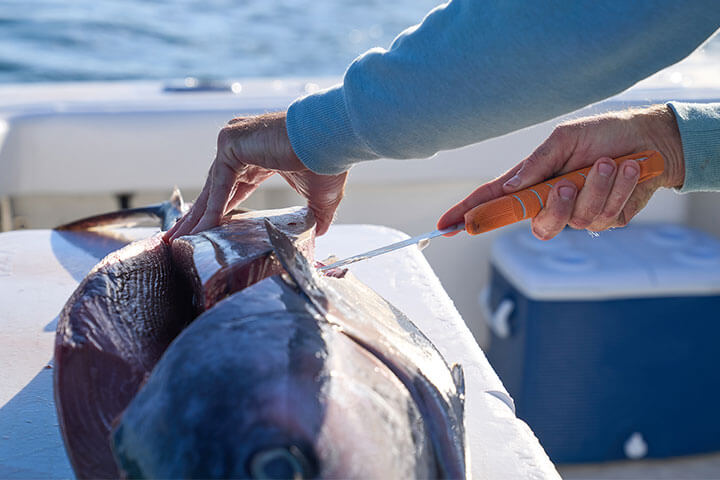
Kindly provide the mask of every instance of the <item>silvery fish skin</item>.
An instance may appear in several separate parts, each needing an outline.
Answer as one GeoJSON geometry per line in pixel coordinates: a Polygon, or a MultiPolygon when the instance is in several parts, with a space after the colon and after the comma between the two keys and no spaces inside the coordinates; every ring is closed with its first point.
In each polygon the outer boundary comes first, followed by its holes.
{"type": "MultiPolygon", "coordinates": [[[[84,279],[63,308],[58,322],[55,350],[54,390],[61,432],[76,475],[81,478],[117,478],[119,474],[110,448],[109,435],[112,423],[128,404],[169,344],[197,314],[196,298],[205,298],[208,279],[227,287],[213,298],[209,306],[229,294],[283,269],[272,256],[272,247],[264,231],[264,217],[275,218],[306,251],[312,252],[314,237],[314,219],[306,208],[262,211],[233,217],[222,226],[204,233],[202,238],[183,237],[185,244],[174,252],[158,235],[132,243],[106,256],[84,279]],[[203,246],[213,242],[226,250],[220,262],[199,261],[205,258],[203,246]],[[242,249],[229,249],[226,245],[233,242],[243,243],[242,249]]],[[[89,232],[66,232],[79,235],[89,232]]]]}
{"type": "Polygon", "coordinates": [[[464,386],[460,366],[449,367],[435,348],[402,313],[349,274],[342,278],[320,278],[286,237],[276,231],[270,234],[276,254],[290,274],[269,278],[231,296],[204,313],[173,342],[118,423],[113,435],[114,451],[122,470],[131,478],[181,477],[214,478],[466,478],[468,460],[463,419],[464,386]]]}

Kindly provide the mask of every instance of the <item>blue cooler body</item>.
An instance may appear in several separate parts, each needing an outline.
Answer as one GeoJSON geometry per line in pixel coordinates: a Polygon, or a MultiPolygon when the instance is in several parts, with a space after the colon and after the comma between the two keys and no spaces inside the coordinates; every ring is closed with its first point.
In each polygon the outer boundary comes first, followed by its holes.
{"type": "Polygon", "coordinates": [[[605,461],[614,459],[675,456],[720,450],[720,241],[701,232],[674,225],[643,225],[605,232],[595,239],[586,232],[566,230],[549,243],[534,239],[526,228],[512,231],[496,239],[492,252],[491,283],[484,297],[491,328],[491,343],[486,355],[516,402],[517,415],[529,424],[553,461],[560,463],[605,461]]]}

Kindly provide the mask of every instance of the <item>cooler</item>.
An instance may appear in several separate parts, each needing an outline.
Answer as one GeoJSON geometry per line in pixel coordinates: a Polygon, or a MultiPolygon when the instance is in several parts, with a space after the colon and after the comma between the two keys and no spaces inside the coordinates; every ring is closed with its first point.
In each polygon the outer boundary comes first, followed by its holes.
{"type": "Polygon", "coordinates": [[[553,461],[560,463],[605,461],[614,459],[675,456],[720,450],[720,249],[720,241],[704,233],[678,225],[642,225],[604,232],[595,237],[584,231],[566,230],[548,243],[534,239],[526,226],[501,235],[494,243],[491,256],[491,282],[481,299],[491,331],[491,343],[486,355],[515,401],[518,416],[530,425],[553,461]]]}

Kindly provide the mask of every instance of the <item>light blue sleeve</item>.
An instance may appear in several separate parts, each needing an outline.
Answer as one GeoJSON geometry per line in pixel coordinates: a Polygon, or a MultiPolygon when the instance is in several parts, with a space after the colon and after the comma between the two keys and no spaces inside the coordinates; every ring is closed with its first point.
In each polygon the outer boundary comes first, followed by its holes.
{"type": "Polygon", "coordinates": [[[287,111],[287,131],[296,154],[311,170],[326,174],[343,172],[359,161],[381,158],[417,158],[487,139],[561,115],[619,92],[655,72],[684,58],[720,26],[718,0],[653,1],[603,0],[554,0],[536,1],[506,0],[453,0],[432,10],[419,25],[400,34],[388,50],[374,48],[352,62],[340,85],[294,101],[287,111]]]}
{"type": "Polygon", "coordinates": [[[669,102],[668,105],[673,109],[678,125],[681,136],[685,166],[685,180],[680,192],[684,193],[698,191],[720,191],[720,103],[699,104],[676,102],[669,102]]]}

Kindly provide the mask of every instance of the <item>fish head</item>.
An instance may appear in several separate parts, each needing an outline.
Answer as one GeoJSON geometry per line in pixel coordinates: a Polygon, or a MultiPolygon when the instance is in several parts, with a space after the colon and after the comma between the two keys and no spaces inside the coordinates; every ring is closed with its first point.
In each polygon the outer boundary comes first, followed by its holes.
{"type": "Polygon", "coordinates": [[[341,330],[338,323],[318,313],[316,306],[296,286],[275,275],[225,299],[201,315],[175,339],[122,416],[113,433],[113,448],[121,471],[131,478],[240,478],[268,479],[283,478],[438,478],[435,452],[423,419],[423,413],[402,381],[383,361],[341,330]]]}
{"type": "Polygon", "coordinates": [[[226,299],[194,321],[167,350],[144,385],[120,418],[113,432],[113,448],[119,467],[129,478],[317,478],[320,465],[314,445],[322,427],[325,408],[324,358],[326,346],[315,317],[304,310],[305,301],[289,302],[296,311],[287,312],[287,301],[274,300],[274,289],[287,296],[292,294],[279,282],[261,282],[260,289],[268,287],[272,291],[253,295],[252,287],[243,291],[251,294],[226,299]],[[257,298],[265,298],[263,302],[252,303],[257,298]],[[284,311],[275,310],[282,304],[284,311]]]}

